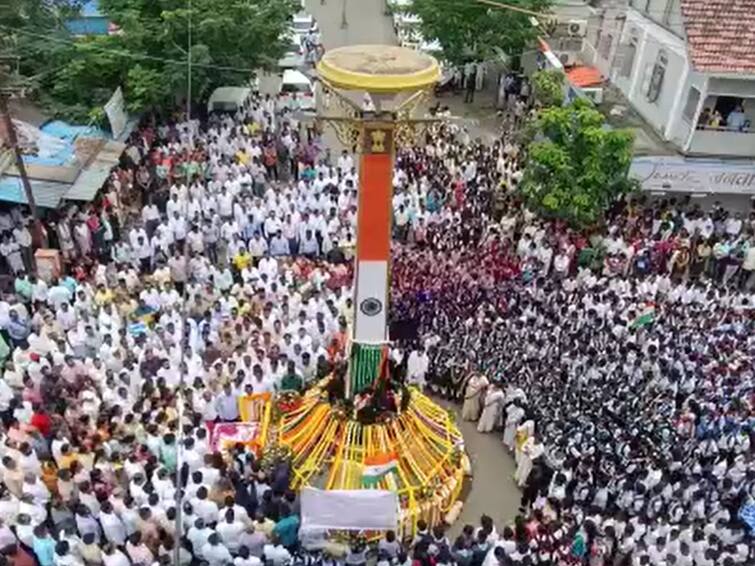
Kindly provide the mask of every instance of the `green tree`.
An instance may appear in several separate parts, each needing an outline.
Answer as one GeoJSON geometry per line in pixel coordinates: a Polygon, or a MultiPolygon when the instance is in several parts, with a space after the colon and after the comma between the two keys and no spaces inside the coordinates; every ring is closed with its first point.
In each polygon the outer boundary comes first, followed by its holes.
{"type": "Polygon", "coordinates": [[[37,78],[36,75],[66,62],[67,46],[66,42],[69,37],[63,26],[65,20],[73,16],[80,10],[83,0],[59,0],[53,3],[48,0],[0,0],[0,53],[5,56],[18,56],[18,66],[13,69],[20,72],[20,78],[26,78],[28,85],[37,78]]]}
{"type": "Polygon", "coordinates": [[[603,116],[588,101],[578,100],[564,107],[553,107],[542,110],[535,123],[537,133],[534,141],[528,146],[526,163],[520,190],[529,207],[549,217],[561,218],[576,227],[590,226],[598,222],[604,210],[620,195],[630,191],[635,186],[627,177],[632,157],[633,134],[626,130],[612,130],[605,127],[603,116]]]}
{"type": "Polygon", "coordinates": [[[191,18],[192,100],[199,100],[217,85],[242,85],[251,78],[252,70],[272,66],[283,51],[291,17],[300,7],[299,0],[108,0],[100,0],[99,6],[104,15],[121,29],[114,35],[79,38],[71,36],[65,29],[64,22],[80,8],[81,0],[63,0],[53,3],[48,0],[8,0],[13,16],[0,18],[0,31],[12,34],[19,45],[23,75],[34,78],[39,87],[40,99],[58,115],[80,120],[102,115],[92,110],[103,105],[118,86],[122,87],[130,111],[137,111],[158,106],[169,107],[187,95],[189,24],[191,18]]]}
{"type": "Polygon", "coordinates": [[[545,107],[558,106],[562,106],[564,99],[564,72],[554,69],[537,71],[532,77],[533,91],[536,101],[545,107]]]}
{"type": "MultiPolygon", "coordinates": [[[[538,30],[532,26],[529,15],[523,13],[482,4],[472,0],[414,0],[408,10],[422,18],[420,30],[426,39],[439,41],[442,46],[444,59],[454,64],[459,64],[471,59],[482,60],[502,54],[516,58],[531,42],[537,38],[538,30]]],[[[551,0],[507,0],[507,4],[513,5],[535,12],[545,12],[551,3],[551,0]]]]}

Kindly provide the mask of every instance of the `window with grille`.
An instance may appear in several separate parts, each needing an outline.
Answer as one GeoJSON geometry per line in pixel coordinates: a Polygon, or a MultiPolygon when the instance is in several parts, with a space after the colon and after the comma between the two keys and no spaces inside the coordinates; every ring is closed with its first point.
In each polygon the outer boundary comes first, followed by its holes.
{"type": "Polygon", "coordinates": [[[622,61],[620,69],[620,76],[627,78],[631,76],[634,65],[635,56],[637,51],[638,39],[637,35],[632,34],[630,37],[628,42],[624,47],[623,61],[622,61]]]}
{"type": "Polygon", "coordinates": [[[606,34],[602,36],[599,47],[599,51],[602,58],[606,60],[609,59],[613,40],[612,34],[606,34]]]}
{"type": "Polygon", "coordinates": [[[653,65],[646,93],[647,100],[650,102],[656,102],[660,97],[662,91],[666,69],[668,62],[668,57],[665,51],[662,50],[658,52],[655,64],[653,65]]]}
{"type": "Polygon", "coordinates": [[[685,106],[683,110],[683,117],[690,122],[694,120],[698,105],[700,100],[701,94],[699,90],[694,87],[690,87],[687,99],[685,106]]]}

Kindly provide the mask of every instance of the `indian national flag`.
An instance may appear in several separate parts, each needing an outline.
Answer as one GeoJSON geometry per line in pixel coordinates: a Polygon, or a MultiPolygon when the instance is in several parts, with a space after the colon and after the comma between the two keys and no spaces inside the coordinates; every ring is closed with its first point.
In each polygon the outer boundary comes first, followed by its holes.
{"type": "Polygon", "coordinates": [[[362,475],[363,486],[373,486],[389,473],[396,469],[398,465],[398,459],[396,453],[378,453],[365,457],[362,475]]]}
{"type": "Polygon", "coordinates": [[[631,328],[638,328],[649,325],[654,321],[655,315],[655,304],[651,303],[646,303],[642,308],[639,314],[631,324],[631,328]]]}

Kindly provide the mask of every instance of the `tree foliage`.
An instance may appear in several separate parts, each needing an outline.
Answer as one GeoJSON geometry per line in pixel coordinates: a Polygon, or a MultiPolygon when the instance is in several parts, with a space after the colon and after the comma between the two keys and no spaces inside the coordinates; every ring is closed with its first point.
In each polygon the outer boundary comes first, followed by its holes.
{"type": "Polygon", "coordinates": [[[532,78],[534,97],[543,107],[562,106],[564,99],[564,74],[561,70],[551,69],[539,71],[533,74],[532,78]]]}
{"type": "Polygon", "coordinates": [[[187,95],[189,24],[191,18],[192,99],[197,100],[217,85],[240,85],[250,80],[253,69],[271,66],[281,54],[285,43],[281,38],[287,31],[291,16],[301,6],[298,0],[191,0],[191,13],[188,0],[99,0],[100,11],[121,30],[117,35],[74,37],[65,30],[64,22],[80,9],[83,0],[8,0],[12,5],[8,17],[0,18],[1,32],[12,30],[22,59],[22,73],[35,80],[40,89],[42,101],[50,104],[57,113],[69,118],[86,119],[94,108],[101,106],[118,86],[122,87],[130,111],[137,111],[155,106],[170,106],[187,95]]]}
{"type": "MultiPolygon", "coordinates": [[[[471,0],[414,0],[409,10],[422,18],[421,31],[424,37],[429,41],[437,40],[442,44],[444,58],[454,64],[460,64],[470,59],[483,60],[503,54],[512,57],[518,56],[537,36],[537,29],[532,26],[528,15],[510,10],[488,6],[471,0]]],[[[506,4],[515,5],[534,12],[544,12],[550,4],[551,0],[509,0],[506,4]]]]}
{"type": "Polygon", "coordinates": [[[598,222],[604,210],[620,195],[632,190],[633,184],[627,177],[632,156],[633,134],[626,130],[611,130],[604,127],[604,118],[588,101],[578,100],[567,106],[546,108],[540,113],[536,122],[537,137],[528,147],[526,165],[520,189],[527,203],[531,208],[551,217],[560,218],[577,227],[589,226],[598,222]]]}

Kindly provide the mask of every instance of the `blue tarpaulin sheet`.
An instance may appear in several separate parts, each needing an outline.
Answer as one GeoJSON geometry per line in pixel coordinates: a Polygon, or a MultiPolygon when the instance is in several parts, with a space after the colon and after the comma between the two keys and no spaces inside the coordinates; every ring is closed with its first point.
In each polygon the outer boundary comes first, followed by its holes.
{"type": "MultiPolygon", "coordinates": [[[[30,180],[35,202],[37,206],[45,208],[57,208],[60,201],[70,188],[70,184],[35,180],[30,180]]],[[[22,204],[27,204],[26,196],[20,177],[6,176],[0,179],[0,201],[22,204]]]]}
{"type": "Polygon", "coordinates": [[[61,121],[50,121],[39,128],[44,135],[35,141],[40,148],[36,155],[24,155],[24,163],[31,164],[53,166],[66,166],[71,164],[75,157],[75,140],[80,136],[88,137],[107,138],[108,134],[99,128],[86,126],[74,126],[61,121]]]}

